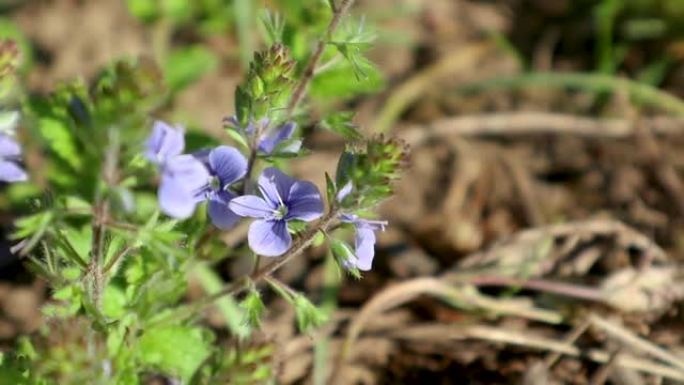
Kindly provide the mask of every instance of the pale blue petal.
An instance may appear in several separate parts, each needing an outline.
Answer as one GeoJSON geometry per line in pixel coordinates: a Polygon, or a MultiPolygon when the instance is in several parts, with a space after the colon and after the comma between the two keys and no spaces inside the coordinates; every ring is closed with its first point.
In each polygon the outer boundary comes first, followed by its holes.
{"type": "Polygon", "coordinates": [[[227,191],[221,191],[223,192],[214,193],[209,196],[208,210],[208,214],[213,224],[218,228],[224,230],[232,228],[241,218],[229,208],[229,203],[236,195],[227,191]]]}
{"type": "Polygon", "coordinates": [[[19,143],[11,136],[0,133],[0,158],[6,158],[4,159],[12,158],[16,158],[20,156],[22,152],[19,143]]]}
{"type": "Polygon", "coordinates": [[[357,259],[356,266],[359,270],[366,271],[371,270],[375,250],[374,249],[376,239],[374,231],[372,229],[363,227],[357,227],[355,241],[355,250],[357,259]]]}
{"type": "Polygon", "coordinates": [[[178,219],[184,219],[190,217],[193,213],[197,204],[197,200],[195,199],[192,191],[186,188],[182,181],[178,179],[163,176],[159,187],[158,194],[159,204],[162,212],[171,217],[178,219]]]}
{"type": "Polygon", "coordinates": [[[219,179],[222,187],[227,186],[241,179],[247,173],[247,159],[235,148],[227,146],[220,146],[212,150],[209,156],[209,164],[212,171],[219,179]]]}
{"type": "Polygon", "coordinates": [[[357,219],[358,221],[358,216],[353,214],[340,213],[339,216],[340,221],[344,222],[345,223],[356,223],[357,219]]]}
{"type": "Polygon", "coordinates": [[[338,192],[336,198],[338,202],[342,202],[352,191],[353,189],[353,185],[351,181],[350,181],[341,188],[338,192]]]}
{"type": "Polygon", "coordinates": [[[0,160],[0,181],[12,183],[26,181],[28,177],[25,171],[17,164],[11,161],[4,160],[0,160]]]}
{"type": "Polygon", "coordinates": [[[249,195],[237,197],[232,199],[229,204],[231,210],[238,215],[247,217],[260,218],[270,218],[273,214],[275,207],[270,206],[268,202],[257,196],[249,195]]]}
{"type": "Polygon", "coordinates": [[[209,173],[204,164],[191,155],[181,155],[172,158],[166,163],[162,171],[162,180],[173,180],[175,185],[196,197],[197,201],[205,198],[201,194],[205,191],[210,179],[209,173]]]}
{"type": "Polygon", "coordinates": [[[292,239],[287,229],[287,225],[285,221],[257,220],[250,225],[248,236],[248,242],[250,247],[256,254],[260,255],[273,257],[282,255],[291,247],[292,239]]]}
{"type": "Polygon", "coordinates": [[[296,181],[295,179],[283,173],[276,168],[271,167],[264,170],[258,180],[258,186],[264,197],[269,203],[275,207],[277,207],[286,201],[292,186],[296,181]]]}
{"type": "Polygon", "coordinates": [[[279,127],[273,132],[269,133],[260,140],[259,145],[259,151],[267,154],[271,154],[279,144],[291,138],[296,128],[296,123],[292,122],[288,122],[279,127]]]}
{"type": "Polygon", "coordinates": [[[148,160],[154,163],[163,164],[171,158],[181,154],[185,146],[184,135],[184,131],[182,127],[173,127],[161,121],[155,121],[152,132],[145,144],[145,155],[148,160]]]}
{"type": "Polygon", "coordinates": [[[288,195],[286,204],[288,209],[287,220],[296,219],[307,221],[311,221],[317,219],[323,214],[324,206],[318,189],[313,183],[305,181],[297,181],[292,186],[288,195]]]}

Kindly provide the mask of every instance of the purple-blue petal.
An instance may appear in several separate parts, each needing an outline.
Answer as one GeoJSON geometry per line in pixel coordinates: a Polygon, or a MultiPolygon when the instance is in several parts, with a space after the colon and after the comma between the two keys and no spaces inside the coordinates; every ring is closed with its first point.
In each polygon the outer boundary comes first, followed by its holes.
{"type": "Polygon", "coordinates": [[[281,220],[256,220],[250,226],[248,234],[248,242],[250,247],[256,254],[265,256],[274,257],[284,254],[290,247],[292,242],[292,238],[288,231],[286,222],[281,220]]]}
{"type": "Polygon", "coordinates": [[[229,202],[236,196],[232,192],[226,191],[222,191],[220,192],[213,193],[209,195],[208,210],[208,214],[213,224],[218,228],[224,230],[232,228],[241,218],[229,208],[229,202]]]}
{"type": "Polygon", "coordinates": [[[227,146],[219,146],[211,151],[208,159],[211,170],[219,179],[222,186],[227,186],[243,178],[247,171],[247,159],[235,148],[227,146]]]}
{"type": "MultiPolygon", "coordinates": [[[[204,191],[209,182],[210,177],[209,173],[204,164],[191,155],[178,155],[170,159],[164,166],[162,170],[162,179],[171,180],[175,180],[174,184],[187,191],[197,195],[204,191]]],[[[201,200],[205,198],[198,195],[197,199],[201,200]]]]}
{"type": "Polygon", "coordinates": [[[229,204],[231,210],[235,213],[240,216],[258,218],[270,218],[273,214],[275,207],[273,207],[266,201],[260,197],[252,195],[246,195],[244,196],[236,197],[231,200],[229,204]]]}
{"type": "Polygon", "coordinates": [[[28,177],[24,169],[21,168],[17,163],[7,160],[0,160],[0,181],[11,183],[18,182],[27,181],[28,177]]]}
{"type": "Polygon", "coordinates": [[[145,144],[146,149],[145,154],[146,158],[150,161],[157,164],[163,164],[171,158],[181,154],[185,146],[184,131],[181,127],[173,127],[161,121],[155,121],[152,132],[145,144]]]}
{"type": "Polygon", "coordinates": [[[282,203],[287,202],[291,187],[297,180],[283,173],[276,168],[271,167],[264,170],[258,180],[258,186],[264,197],[272,206],[277,207],[282,203]]]}
{"type": "Polygon", "coordinates": [[[311,221],[317,219],[323,214],[324,206],[318,189],[313,183],[305,181],[297,181],[292,186],[288,195],[287,202],[288,213],[286,218],[287,220],[296,219],[307,221],[311,221]]]}
{"type": "Polygon", "coordinates": [[[366,271],[371,270],[375,251],[374,249],[376,240],[376,237],[373,229],[364,227],[357,227],[355,241],[355,251],[357,259],[356,266],[359,270],[366,271]]]}
{"type": "Polygon", "coordinates": [[[177,219],[184,219],[190,217],[194,212],[197,202],[192,191],[186,188],[182,180],[163,175],[158,192],[158,198],[161,211],[167,215],[177,219]]]}
{"type": "Polygon", "coordinates": [[[0,158],[10,159],[12,158],[16,158],[20,156],[22,152],[21,148],[18,142],[12,137],[8,135],[0,133],[0,158]]]}
{"type": "Polygon", "coordinates": [[[266,135],[260,140],[259,145],[259,151],[267,154],[271,154],[275,150],[278,145],[287,140],[291,138],[296,128],[296,123],[292,122],[289,122],[284,124],[279,127],[274,131],[266,135]]]}

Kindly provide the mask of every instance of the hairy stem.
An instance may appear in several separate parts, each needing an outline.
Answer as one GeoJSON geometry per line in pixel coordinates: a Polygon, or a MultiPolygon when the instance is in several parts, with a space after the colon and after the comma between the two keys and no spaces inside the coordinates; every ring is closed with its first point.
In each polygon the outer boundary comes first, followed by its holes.
{"type": "Polygon", "coordinates": [[[324,52],[327,42],[330,41],[333,35],[340,23],[343,16],[347,14],[349,10],[356,0],[343,0],[340,4],[334,7],[333,11],[333,15],[324,37],[317,42],[315,49],[305,68],[304,72],[294,91],[287,108],[286,116],[291,117],[304,96],[309,84],[312,80],[316,72],[316,68],[324,52]]]}
{"type": "Polygon", "coordinates": [[[105,284],[104,261],[104,257],[106,229],[106,224],[109,220],[110,212],[110,207],[107,190],[115,183],[119,151],[119,142],[118,133],[115,128],[110,128],[108,134],[109,143],[105,154],[105,158],[102,167],[101,175],[104,182],[96,194],[93,216],[92,227],[91,258],[88,268],[88,274],[90,279],[92,303],[99,309],[101,304],[101,298],[105,284]]]}
{"type": "Polygon", "coordinates": [[[193,316],[224,296],[240,294],[247,289],[253,284],[257,283],[269,277],[276,271],[302,252],[313,243],[316,235],[319,231],[327,231],[337,222],[338,211],[332,208],[324,217],[320,219],[317,225],[307,231],[294,241],[289,250],[282,256],[270,263],[256,269],[253,273],[243,276],[215,293],[205,297],[189,305],[178,309],[180,311],[172,313],[172,318],[176,320],[180,318],[193,316]]]}

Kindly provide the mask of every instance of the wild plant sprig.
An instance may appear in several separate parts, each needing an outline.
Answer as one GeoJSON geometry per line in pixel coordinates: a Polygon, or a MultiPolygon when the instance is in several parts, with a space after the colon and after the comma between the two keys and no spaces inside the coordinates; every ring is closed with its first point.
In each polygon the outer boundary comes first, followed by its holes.
{"type": "Polygon", "coordinates": [[[319,62],[323,55],[327,42],[331,40],[333,35],[339,26],[342,19],[349,11],[354,4],[356,0],[342,0],[341,4],[336,4],[336,0],[329,0],[329,4],[333,10],[333,16],[327,28],[324,38],[319,39],[313,52],[305,68],[301,78],[294,90],[287,108],[286,116],[291,117],[302,100],[310,83],[313,79],[319,62]]]}

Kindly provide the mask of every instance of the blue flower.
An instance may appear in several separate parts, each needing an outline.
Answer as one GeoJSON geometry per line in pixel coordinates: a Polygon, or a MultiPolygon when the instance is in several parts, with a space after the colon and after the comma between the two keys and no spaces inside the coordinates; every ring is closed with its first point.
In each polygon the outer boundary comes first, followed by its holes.
{"type": "Polygon", "coordinates": [[[19,165],[20,157],[22,152],[20,146],[14,138],[4,133],[0,133],[0,181],[12,183],[17,182],[26,181],[28,178],[27,174],[23,168],[19,165]]]}
{"type": "Polygon", "coordinates": [[[165,165],[170,159],[181,154],[185,145],[184,134],[184,130],[181,126],[173,127],[161,121],[155,121],[152,132],[145,144],[145,157],[151,162],[161,166],[165,165]]]}
{"type": "Polygon", "coordinates": [[[233,212],[227,204],[238,195],[229,189],[231,185],[242,179],[245,175],[247,171],[247,160],[237,149],[227,146],[220,146],[210,151],[206,159],[205,164],[211,177],[209,182],[202,191],[205,199],[209,201],[208,206],[208,213],[214,225],[221,229],[227,229],[232,227],[236,224],[240,217],[233,212]]]}
{"type": "Polygon", "coordinates": [[[229,188],[233,184],[245,176],[247,168],[247,160],[237,149],[226,146],[220,146],[212,150],[193,155],[181,154],[184,149],[184,131],[180,128],[174,128],[160,121],[154,123],[153,131],[146,143],[145,157],[160,167],[162,174],[158,193],[159,204],[162,212],[174,218],[183,219],[190,217],[195,211],[197,204],[208,200],[208,213],[213,224],[218,228],[225,229],[232,227],[240,218],[228,208],[228,202],[236,196],[229,188]]]}
{"type": "Polygon", "coordinates": [[[210,175],[204,164],[191,155],[185,154],[175,156],[165,161],[162,171],[161,179],[158,191],[158,200],[162,212],[171,217],[178,219],[184,219],[192,216],[198,203],[202,202],[206,199],[204,192],[210,180],[210,175]]]}
{"type": "MultiPolygon", "coordinates": [[[[352,260],[345,261],[345,267],[350,268],[356,268],[363,271],[367,271],[371,269],[374,256],[374,249],[376,241],[375,231],[379,230],[384,231],[388,223],[387,221],[371,220],[360,218],[356,215],[343,213],[338,216],[342,222],[353,224],[356,232],[355,237],[355,254],[352,260]]],[[[353,190],[353,184],[349,181],[337,192],[336,200],[341,203],[353,190]]]]}
{"type": "Polygon", "coordinates": [[[375,231],[380,230],[384,231],[388,223],[387,221],[371,220],[364,219],[352,214],[340,214],[340,221],[353,224],[356,230],[355,241],[355,252],[354,259],[345,261],[346,268],[356,268],[363,271],[371,270],[374,257],[376,240],[375,231]]]}
{"type": "MultiPolygon", "coordinates": [[[[270,127],[270,119],[266,118],[261,119],[256,125],[251,121],[246,127],[241,127],[235,116],[227,118],[223,121],[245,135],[250,138],[258,132],[260,133],[257,145],[257,150],[263,154],[270,155],[274,153],[278,146],[292,138],[297,126],[295,122],[288,122],[276,127],[270,127]]],[[[297,153],[301,147],[301,141],[294,141],[286,148],[282,148],[280,152],[291,153],[297,153]]]]}
{"type": "Polygon", "coordinates": [[[294,220],[312,221],[320,217],[324,209],[320,194],[316,186],[310,182],[297,180],[284,174],[276,168],[268,168],[263,171],[258,180],[258,187],[262,196],[248,195],[235,198],[229,202],[230,209],[238,215],[258,219],[251,224],[248,233],[248,242],[251,249],[257,254],[267,256],[281,256],[291,247],[292,239],[287,227],[287,222],[294,220]]]}

